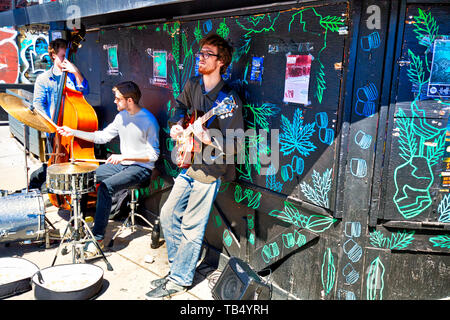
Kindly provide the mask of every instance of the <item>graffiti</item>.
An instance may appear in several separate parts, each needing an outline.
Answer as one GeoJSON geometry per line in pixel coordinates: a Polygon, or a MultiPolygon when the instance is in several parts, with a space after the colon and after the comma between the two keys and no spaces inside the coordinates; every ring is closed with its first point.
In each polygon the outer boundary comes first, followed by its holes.
{"type": "Polygon", "coordinates": [[[243,36],[247,38],[252,34],[255,33],[260,33],[264,32],[275,31],[274,27],[275,23],[280,15],[280,12],[272,16],[270,13],[256,16],[250,16],[240,20],[236,18],[236,23],[239,27],[248,32],[243,36]]]}
{"type": "Polygon", "coordinates": [[[439,222],[443,222],[445,223],[450,222],[450,194],[446,194],[441,201],[438,207],[439,218],[438,219],[439,222]]]}
{"type": "Polygon", "coordinates": [[[359,272],[356,271],[351,263],[347,263],[345,267],[342,270],[342,275],[343,275],[345,280],[345,284],[350,285],[354,284],[355,283],[359,280],[360,275],[359,272]]]}
{"type": "Polygon", "coordinates": [[[450,235],[440,235],[438,236],[429,238],[429,241],[433,243],[433,247],[449,248],[450,250],[450,235]]]}
{"type": "Polygon", "coordinates": [[[247,217],[247,238],[249,242],[253,245],[255,245],[255,239],[256,237],[254,229],[255,228],[254,215],[252,214],[248,214],[247,217]]]}
{"type": "Polygon", "coordinates": [[[392,250],[399,250],[404,249],[411,244],[414,238],[415,231],[406,232],[404,229],[401,233],[399,230],[396,234],[391,234],[390,238],[385,237],[380,231],[375,231],[370,233],[369,241],[374,247],[391,249],[392,250]]]}
{"type": "Polygon", "coordinates": [[[318,112],[315,117],[317,126],[319,129],[319,137],[320,141],[326,144],[330,145],[333,143],[334,139],[334,130],[330,128],[327,128],[328,124],[328,116],[326,112],[318,112]]]}
{"type": "Polygon", "coordinates": [[[330,248],[328,248],[324,254],[323,256],[323,260],[321,270],[321,278],[322,286],[324,289],[325,295],[328,295],[331,291],[333,287],[335,282],[335,278],[336,270],[334,263],[334,258],[333,256],[330,248]]]}
{"type": "Polygon", "coordinates": [[[246,117],[246,121],[253,125],[257,125],[262,129],[269,132],[269,123],[270,119],[277,114],[280,110],[275,104],[269,103],[264,103],[260,106],[249,104],[244,105],[244,112],[246,117]],[[251,114],[253,117],[253,122],[249,122],[248,118],[251,114]]]}
{"type": "Polygon", "coordinates": [[[378,98],[378,91],[376,87],[372,82],[362,87],[357,90],[357,101],[355,107],[355,111],[357,115],[368,117],[372,117],[376,112],[376,106],[374,101],[378,98]]]}
{"type": "Polygon", "coordinates": [[[379,47],[381,43],[380,36],[378,32],[376,31],[366,36],[361,37],[361,42],[360,40],[361,47],[363,51],[367,51],[369,52],[373,49],[375,49],[379,47]]]}
{"type": "Polygon", "coordinates": [[[418,7],[418,16],[412,16],[415,22],[414,27],[414,33],[416,33],[416,37],[419,41],[419,44],[424,46],[428,48],[432,48],[431,47],[438,34],[439,27],[436,22],[435,18],[431,14],[431,12],[427,14],[422,10],[418,7]]]}
{"type": "Polygon", "coordinates": [[[265,262],[268,263],[273,259],[279,256],[280,252],[277,242],[273,242],[265,246],[264,244],[264,246],[261,252],[262,257],[265,262]]]}
{"type": "Polygon", "coordinates": [[[227,39],[228,36],[230,31],[226,23],[225,19],[225,17],[221,23],[220,23],[219,27],[216,32],[218,35],[225,39],[227,39]]]}
{"type": "Polygon", "coordinates": [[[329,209],[329,201],[328,194],[331,189],[332,169],[326,169],[322,176],[318,172],[314,170],[312,176],[313,188],[305,182],[301,182],[301,190],[308,199],[317,205],[322,206],[329,209]]]}
{"type": "Polygon", "coordinates": [[[283,244],[285,248],[289,249],[295,246],[296,245],[299,247],[303,246],[307,241],[305,236],[301,234],[296,230],[295,229],[293,233],[282,234],[282,238],[283,244]]]}
{"type": "Polygon", "coordinates": [[[296,207],[291,203],[284,201],[284,210],[281,211],[277,210],[272,210],[269,214],[270,216],[275,217],[285,222],[287,222],[301,228],[304,228],[310,231],[315,232],[323,232],[331,227],[337,219],[330,217],[322,215],[313,215],[308,217],[300,213],[296,207]]]}
{"type": "Polygon", "coordinates": [[[408,79],[412,86],[415,97],[410,106],[412,117],[407,118],[405,112],[400,108],[397,114],[397,124],[399,133],[400,155],[405,161],[394,170],[394,181],[396,190],[393,199],[399,213],[406,219],[412,218],[424,212],[432,203],[430,189],[434,181],[432,166],[436,165],[443,154],[445,146],[445,129],[436,128],[427,121],[425,111],[418,106],[422,97],[422,90],[429,80],[430,66],[428,59],[433,42],[437,35],[439,28],[431,14],[418,9],[418,16],[413,16],[414,22],[414,32],[419,43],[427,48],[423,58],[408,49],[408,55],[411,62],[408,67],[407,73],[408,79]],[[402,184],[398,177],[409,173],[412,178],[402,184]]]}
{"type": "Polygon", "coordinates": [[[367,164],[366,160],[359,158],[352,158],[350,161],[350,171],[353,176],[360,178],[364,178],[367,174],[367,164]]]}
{"type": "Polygon", "coordinates": [[[281,115],[281,122],[282,120],[281,128],[284,132],[280,134],[280,143],[281,147],[280,151],[285,155],[289,155],[296,150],[301,154],[299,155],[308,156],[313,151],[317,148],[310,140],[311,136],[315,132],[314,125],[315,127],[315,122],[303,125],[303,111],[297,108],[294,114],[294,117],[292,123],[283,115],[281,115]]]}
{"type": "Polygon", "coordinates": [[[294,156],[291,161],[291,164],[289,164],[282,166],[281,171],[281,176],[284,182],[293,180],[294,174],[299,175],[303,174],[304,166],[304,160],[298,156],[294,156]]]}
{"type": "Polygon", "coordinates": [[[366,295],[367,300],[382,300],[383,296],[384,283],[384,279],[385,267],[378,256],[370,265],[367,277],[367,281],[366,286],[367,286],[366,295]]]}
{"type": "Polygon", "coordinates": [[[18,48],[15,42],[15,40],[18,32],[11,28],[2,27],[0,30],[0,83],[17,83],[19,76],[19,63],[18,48]]]}
{"type": "Polygon", "coordinates": [[[359,130],[356,134],[354,138],[354,142],[360,147],[363,149],[367,149],[370,147],[372,140],[372,136],[368,134],[361,130],[359,130]]]}
{"type": "Polygon", "coordinates": [[[266,188],[277,192],[281,192],[283,187],[283,185],[282,183],[277,181],[276,178],[276,172],[275,168],[271,165],[270,165],[267,172],[266,181],[266,188]]]}
{"type": "Polygon", "coordinates": [[[248,207],[253,209],[257,209],[260,205],[260,200],[262,195],[259,191],[254,194],[253,190],[249,189],[246,189],[243,194],[241,186],[237,185],[236,184],[234,196],[237,203],[239,203],[246,199],[248,200],[248,207]]]}

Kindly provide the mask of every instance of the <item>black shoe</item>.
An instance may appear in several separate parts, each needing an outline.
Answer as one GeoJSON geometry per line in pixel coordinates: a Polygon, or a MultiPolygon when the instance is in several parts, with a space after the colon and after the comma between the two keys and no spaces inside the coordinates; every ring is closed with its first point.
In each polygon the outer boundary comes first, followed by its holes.
{"type": "Polygon", "coordinates": [[[146,301],[147,300],[169,299],[172,297],[179,294],[184,293],[187,289],[186,287],[178,285],[171,281],[167,279],[166,280],[166,281],[161,284],[161,285],[150,291],[145,294],[146,301]]]}

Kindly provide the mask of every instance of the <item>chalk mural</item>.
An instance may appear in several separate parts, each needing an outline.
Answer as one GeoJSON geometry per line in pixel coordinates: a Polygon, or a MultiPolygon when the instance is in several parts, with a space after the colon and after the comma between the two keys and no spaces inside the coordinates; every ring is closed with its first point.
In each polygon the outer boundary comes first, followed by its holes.
{"type": "Polygon", "coordinates": [[[438,34],[439,27],[431,13],[427,13],[419,8],[417,16],[413,16],[414,23],[414,33],[416,33],[419,44],[427,48],[423,58],[408,48],[408,55],[411,62],[408,67],[407,74],[409,80],[415,93],[415,97],[410,106],[411,117],[407,117],[405,111],[400,107],[397,113],[397,129],[399,133],[400,156],[405,162],[396,167],[394,173],[395,193],[392,199],[399,213],[406,219],[410,219],[419,215],[432,205],[432,199],[430,189],[434,182],[434,176],[432,167],[438,164],[439,160],[443,155],[445,143],[445,128],[438,128],[430,123],[426,118],[425,110],[421,108],[422,92],[429,80],[430,72],[429,50],[438,34]],[[409,180],[401,180],[400,176],[411,176],[409,180]]]}

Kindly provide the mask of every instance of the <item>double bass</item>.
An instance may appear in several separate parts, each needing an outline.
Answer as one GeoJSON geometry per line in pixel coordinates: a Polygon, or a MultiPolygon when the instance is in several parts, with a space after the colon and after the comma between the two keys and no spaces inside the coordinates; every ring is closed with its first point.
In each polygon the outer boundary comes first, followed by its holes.
{"type": "MultiPolygon", "coordinates": [[[[98,119],[94,109],[85,99],[81,92],[66,87],[67,73],[63,71],[58,88],[58,98],[52,121],[59,126],[66,126],[76,130],[92,132],[98,130],[98,119]]],[[[95,159],[94,148],[94,143],[74,137],[66,137],[59,135],[57,132],[50,135],[49,144],[51,148],[50,153],[51,156],[48,162],[48,166],[59,163],[66,163],[73,159],[81,158],[84,159],[95,159]]],[[[67,48],[65,57],[70,61],[74,60],[72,59],[85,35],[84,25],[81,29],[73,33],[67,48]]],[[[52,205],[69,211],[71,207],[71,197],[68,195],[60,195],[49,193],[49,199],[52,205]]]]}

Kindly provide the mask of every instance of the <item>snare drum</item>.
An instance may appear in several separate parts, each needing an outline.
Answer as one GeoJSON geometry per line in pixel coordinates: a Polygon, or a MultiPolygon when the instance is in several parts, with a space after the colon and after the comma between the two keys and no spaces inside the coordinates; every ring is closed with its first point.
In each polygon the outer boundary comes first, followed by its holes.
{"type": "Polygon", "coordinates": [[[0,243],[14,242],[30,240],[38,240],[44,237],[45,231],[45,210],[43,198],[37,190],[32,190],[27,193],[17,193],[2,197],[0,197],[0,243]]]}
{"type": "Polygon", "coordinates": [[[82,194],[91,192],[95,190],[96,181],[95,170],[98,166],[93,164],[89,164],[74,162],[76,163],[68,163],[54,164],[47,169],[47,188],[50,193],[65,195],[69,195],[73,192],[78,192],[82,194]]]}

